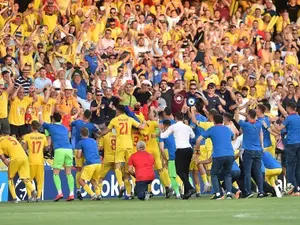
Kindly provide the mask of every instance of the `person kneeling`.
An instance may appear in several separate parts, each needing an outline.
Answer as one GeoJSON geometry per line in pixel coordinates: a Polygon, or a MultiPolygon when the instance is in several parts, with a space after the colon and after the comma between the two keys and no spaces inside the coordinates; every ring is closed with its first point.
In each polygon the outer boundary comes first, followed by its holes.
{"type": "Polygon", "coordinates": [[[148,191],[148,185],[151,184],[154,179],[154,162],[155,162],[153,157],[150,153],[146,152],[146,143],[141,141],[137,143],[137,152],[131,155],[129,159],[128,166],[129,166],[128,170],[131,175],[136,177],[136,181],[135,192],[139,199],[147,201],[149,199],[150,195],[148,191]]]}

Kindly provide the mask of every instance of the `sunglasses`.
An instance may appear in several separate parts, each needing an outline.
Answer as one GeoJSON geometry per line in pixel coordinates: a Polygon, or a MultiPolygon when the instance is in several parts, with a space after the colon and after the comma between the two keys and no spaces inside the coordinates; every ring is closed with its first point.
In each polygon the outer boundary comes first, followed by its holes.
{"type": "Polygon", "coordinates": [[[196,90],[196,88],[190,88],[190,90],[196,90]]]}
{"type": "Polygon", "coordinates": [[[96,96],[102,96],[102,94],[96,94],[96,96]]]}

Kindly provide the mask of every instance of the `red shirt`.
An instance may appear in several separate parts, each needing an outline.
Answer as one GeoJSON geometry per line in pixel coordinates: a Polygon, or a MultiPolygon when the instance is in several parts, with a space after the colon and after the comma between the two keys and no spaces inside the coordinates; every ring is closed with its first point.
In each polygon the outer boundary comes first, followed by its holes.
{"type": "Polygon", "coordinates": [[[136,180],[137,181],[150,181],[154,179],[155,178],[154,169],[154,161],[155,163],[153,156],[149,153],[145,151],[139,151],[135,153],[129,158],[128,166],[129,164],[135,168],[136,180]]]}

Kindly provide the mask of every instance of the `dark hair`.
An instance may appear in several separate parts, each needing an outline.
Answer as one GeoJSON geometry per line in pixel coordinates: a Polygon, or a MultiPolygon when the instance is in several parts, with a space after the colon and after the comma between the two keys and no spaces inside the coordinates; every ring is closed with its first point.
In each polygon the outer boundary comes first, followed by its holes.
{"type": "Polygon", "coordinates": [[[82,127],[80,131],[81,135],[81,136],[85,137],[89,136],[89,132],[88,128],[84,127],[83,128],[82,127]]]}
{"type": "Polygon", "coordinates": [[[264,103],[263,101],[263,104],[268,111],[272,110],[271,109],[271,106],[269,102],[265,101],[264,103]]]}
{"type": "Polygon", "coordinates": [[[242,87],[242,91],[248,91],[249,90],[248,87],[242,87]]]}
{"type": "Polygon", "coordinates": [[[33,122],[32,120],[31,126],[32,130],[36,131],[39,130],[40,126],[40,123],[38,121],[34,120],[33,122]]]}
{"type": "Polygon", "coordinates": [[[254,109],[250,109],[248,112],[248,114],[251,119],[255,119],[256,117],[256,111],[254,109]]]}
{"type": "Polygon", "coordinates": [[[55,114],[54,112],[52,117],[55,122],[61,122],[62,117],[61,116],[59,113],[55,112],[55,114]]]}
{"type": "Polygon", "coordinates": [[[223,119],[222,115],[218,114],[214,114],[216,115],[213,115],[213,119],[216,124],[223,124],[223,119]]]}
{"type": "Polygon", "coordinates": [[[167,107],[164,109],[164,113],[168,116],[172,115],[172,112],[170,108],[168,107],[167,107]]]}
{"type": "Polygon", "coordinates": [[[296,103],[292,102],[288,102],[286,106],[288,108],[293,109],[291,110],[296,110],[297,108],[297,107],[296,103]]]}
{"type": "Polygon", "coordinates": [[[281,87],[283,88],[283,84],[280,83],[276,85],[276,88],[281,87]]]}
{"type": "Polygon", "coordinates": [[[169,120],[164,120],[163,123],[163,125],[168,126],[172,125],[171,124],[171,121],[169,120]]]}
{"type": "Polygon", "coordinates": [[[204,103],[202,102],[197,102],[195,105],[196,111],[200,113],[204,110],[203,109],[204,103]]]}
{"type": "Polygon", "coordinates": [[[262,104],[258,104],[257,107],[262,113],[265,113],[266,109],[266,107],[262,104]]]}
{"type": "Polygon", "coordinates": [[[223,117],[228,119],[230,121],[234,120],[233,119],[233,117],[231,113],[226,112],[226,113],[223,114],[223,117]]]}
{"type": "Polygon", "coordinates": [[[214,109],[210,109],[209,112],[209,114],[213,116],[219,114],[217,110],[213,108],[214,109]]]}
{"type": "Polygon", "coordinates": [[[91,118],[91,111],[87,109],[84,111],[83,117],[84,115],[84,118],[89,119],[91,118]]]}
{"type": "Polygon", "coordinates": [[[228,76],[226,80],[227,80],[227,83],[230,79],[234,79],[234,77],[232,76],[228,76]]]}
{"type": "Polygon", "coordinates": [[[10,74],[10,72],[6,70],[5,70],[3,71],[2,72],[2,76],[8,74],[10,74]]]}
{"type": "Polygon", "coordinates": [[[175,118],[179,121],[181,121],[185,118],[184,117],[183,113],[179,112],[175,114],[175,118]]]}
{"type": "Polygon", "coordinates": [[[125,106],[124,105],[120,105],[120,104],[116,106],[116,110],[121,111],[119,112],[125,113],[125,106]]]}

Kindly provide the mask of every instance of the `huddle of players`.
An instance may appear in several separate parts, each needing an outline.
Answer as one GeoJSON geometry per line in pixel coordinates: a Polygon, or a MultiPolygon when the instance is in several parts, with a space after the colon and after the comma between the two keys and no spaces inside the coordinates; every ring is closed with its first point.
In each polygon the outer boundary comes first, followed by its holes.
{"type": "MultiPolygon", "coordinates": [[[[174,137],[171,136],[166,139],[159,139],[158,145],[158,129],[163,125],[165,130],[171,125],[175,123],[169,110],[167,108],[160,116],[161,126],[158,121],[158,115],[155,110],[150,110],[147,121],[141,116],[137,116],[141,123],[126,115],[124,106],[120,105],[116,107],[117,115],[108,125],[104,131],[100,132],[98,128],[93,124],[89,122],[91,114],[90,110],[85,111],[82,119],[72,122],[71,126],[75,128],[75,149],[74,153],[77,171],[76,175],[77,197],[82,201],[81,190],[81,185],[87,193],[91,196],[91,200],[101,200],[102,182],[109,170],[115,171],[120,190],[119,197],[122,197],[126,190],[125,199],[132,199],[132,187],[130,180],[135,184],[135,178],[129,175],[127,163],[130,157],[136,150],[136,145],[138,141],[144,141],[146,144],[146,150],[153,155],[155,162],[155,168],[158,172],[162,183],[165,188],[165,194],[168,199],[175,190],[176,198],[181,198],[179,184],[180,182],[176,176],[176,172],[174,164],[174,158],[176,149],[174,137]],[[100,133],[100,137],[98,143],[90,137],[94,133],[100,133]],[[86,182],[90,181],[94,188],[94,192],[86,182]],[[98,149],[100,149],[102,153],[100,158],[98,149]]],[[[17,201],[13,179],[17,172],[20,179],[24,181],[27,190],[29,202],[40,201],[44,182],[44,167],[43,152],[48,146],[48,141],[44,134],[39,133],[40,125],[37,121],[33,121],[31,128],[32,132],[24,136],[22,141],[22,145],[13,137],[9,136],[9,129],[1,127],[0,150],[0,156],[3,161],[9,168],[9,190],[15,202],[17,201]],[[37,191],[35,191],[31,181],[35,178],[37,185],[37,191]],[[28,158],[25,153],[24,148],[28,154],[28,158]],[[9,160],[4,156],[9,156],[9,160]]],[[[193,173],[196,191],[196,196],[200,196],[200,184],[198,176],[199,171],[204,184],[205,192],[210,189],[209,173],[211,166],[212,143],[210,139],[201,141],[199,149],[195,149],[194,155],[191,164],[190,169],[193,173]]],[[[194,146],[197,138],[206,130],[213,126],[214,110],[208,112],[208,119],[197,112],[197,108],[191,112],[191,124],[196,134],[196,139],[191,141],[194,146]]],[[[263,161],[266,168],[264,172],[266,176],[266,180],[273,188],[271,192],[277,194],[275,182],[276,176],[281,173],[281,167],[271,154],[264,153],[263,161]]],[[[234,182],[238,179],[240,172],[237,160],[232,167],[232,171],[235,175],[234,182]]],[[[54,199],[57,201],[63,198],[60,185],[56,185],[58,192],[58,196],[54,199]]],[[[235,183],[232,191],[238,199],[240,191],[235,183]]],[[[70,195],[68,201],[74,200],[74,195],[72,189],[72,185],[70,185],[70,195]]],[[[58,152],[58,148],[54,150],[54,156],[58,152]]],[[[58,142],[61,140],[53,140],[54,134],[51,141],[58,142]]],[[[62,159],[62,164],[66,159],[62,159]]],[[[70,183],[74,182],[71,178],[70,183]]],[[[69,137],[63,137],[65,140],[69,137]]]]}

